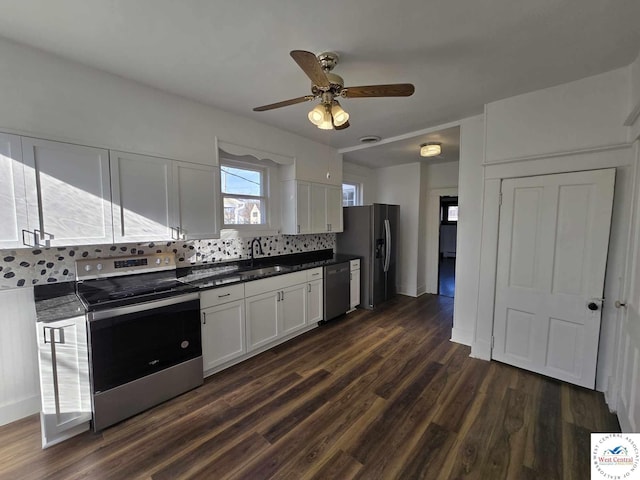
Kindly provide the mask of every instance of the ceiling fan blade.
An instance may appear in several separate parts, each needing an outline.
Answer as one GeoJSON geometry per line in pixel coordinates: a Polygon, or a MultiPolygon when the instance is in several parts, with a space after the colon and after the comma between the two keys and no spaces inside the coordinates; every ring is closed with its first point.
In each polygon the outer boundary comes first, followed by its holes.
{"type": "Polygon", "coordinates": [[[313,95],[308,95],[304,96],[275,103],[254,108],[253,111],[264,111],[283,107],[312,100],[315,98],[313,95]]]}
{"type": "Polygon", "coordinates": [[[349,127],[350,125],[349,121],[346,121],[345,123],[339,126],[336,126],[334,123],[334,129],[337,130],[343,130],[349,127]]]}
{"type": "Polygon", "coordinates": [[[319,87],[329,87],[330,83],[315,54],[307,51],[299,50],[294,50],[289,53],[293,59],[311,80],[313,84],[319,87]]]}
{"type": "Polygon", "coordinates": [[[371,97],[396,97],[411,96],[415,90],[414,84],[388,84],[386,85],[373,85],[365,86],[345,87],[340,94],[346,98],[371,97]]]}

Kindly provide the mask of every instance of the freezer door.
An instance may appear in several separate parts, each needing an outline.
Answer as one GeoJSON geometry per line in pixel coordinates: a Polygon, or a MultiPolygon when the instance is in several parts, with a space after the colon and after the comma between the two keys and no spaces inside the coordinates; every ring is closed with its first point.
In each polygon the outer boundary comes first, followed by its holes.
{"type": "Polygon", "coordinates": [[[389,235],[391,239],[390,245],[388,245],[388,268],[386,273],[385,288],[385,293],[384,298],[388,299],[396,295],[396,282],[397,260],[397,254],[399,243],[398,239],[399,225],[399,206],[395,205],[387,205],[387,218],[389,225],[389,235]]]}
{"type": "Polygon", "coordinates": [[[385,220],[387,219],[387,205],[381,204],[373,204],[373,253],[371,261],[371,286],[370,284],[371,296],[369,306],[374,307],[386,299],[386,273],[384,268],[385,264],[386,252],[385,220]]]}

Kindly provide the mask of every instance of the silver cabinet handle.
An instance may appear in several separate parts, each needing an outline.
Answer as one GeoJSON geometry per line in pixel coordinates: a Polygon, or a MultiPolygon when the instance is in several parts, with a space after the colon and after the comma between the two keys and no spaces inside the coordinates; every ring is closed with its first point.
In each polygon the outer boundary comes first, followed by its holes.
{"type": "Polygon", "coordinates": [[[311,293],[311,284],[308,284],[308,292],[311,293]]]}
{"type": "Polygon", "coordinates": [[[301,227],[300,229],[300,225],[297,225],[297,233],[300,233],[301,227]]]}
{"type": "Polygon", "coordinates": [[[232,295],[229,293],[225,293],[227,294],[219,295],[218,294],[218,298],[221,298],[226,297],[232,295]]]}
{"type": "Polygon", "coordinates": [[[281,301],[280,300],[280,293],[278,290],[277,295],[277,302],[281,301]]]}
{"type": "Polygon", "coordinates": [[[315,273],[313,273],[312,276],[317,276],[321,273],[317,272],[315,273]]]}
{"type": "Polygon", "coordinates": [[[206,312],[202,312],[203,322],[203,324],[206,324],[206,312]]]}
{"type": "Polygon", "coordinates": [[[626,308],[627,305],[626,302],[622,302],[618,300],[616,300],[614,304],[615,307],[618,308],[626,308]]]}
{"type": "Polygon", "coordinates": [[[49,343],[51,352],[52,373],[56,414],[60,415],[60,400],[59,383],[56,348],[56,344],[65,344],[64,334],[64,330],[68,325],[60,327],[43,327],[44,339],[44,344],[49,343]],[[47,329],[50,333],[50,341],[47,343],[47,329]],[[59,334],[59,340],[56,339],[56,330],[59,334]]]}
{"type": "Polygon", "coordinates": [[[281,291],[281,300],[284,301],[284,291],[281,291]]]}

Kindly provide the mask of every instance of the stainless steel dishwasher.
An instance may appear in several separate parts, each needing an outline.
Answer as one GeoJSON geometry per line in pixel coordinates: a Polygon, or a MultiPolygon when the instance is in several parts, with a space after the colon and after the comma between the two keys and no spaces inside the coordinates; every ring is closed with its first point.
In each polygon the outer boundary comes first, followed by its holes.
{"type": "Polygon", "coordinates": [[[324,267],[324,321],[330,320],[348,311],[350,307],[350,266],[349,262],[341,263],[324,267]]]}

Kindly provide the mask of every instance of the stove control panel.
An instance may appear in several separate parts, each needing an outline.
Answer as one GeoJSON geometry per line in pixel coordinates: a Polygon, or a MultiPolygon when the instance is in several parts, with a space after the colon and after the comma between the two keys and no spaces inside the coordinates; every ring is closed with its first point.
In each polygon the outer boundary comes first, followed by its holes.
{"type": "Polygon", "coordinates": [[[172,253],[160,253],[158,254],[138,255],[134,256],[88,259],[80,259],[76,261],[76,276],[77,280],[84,280],[127,275],[141,273],[155,272],[176,269],[175,255],[172,253]]]}

